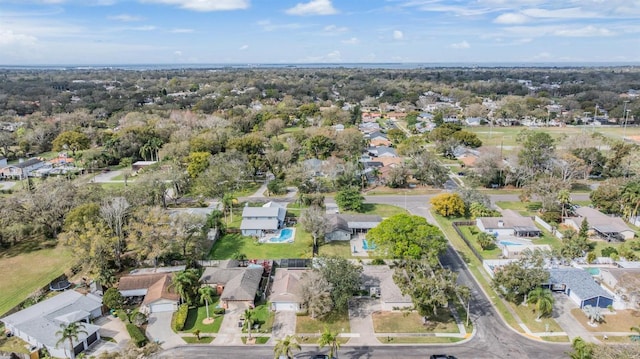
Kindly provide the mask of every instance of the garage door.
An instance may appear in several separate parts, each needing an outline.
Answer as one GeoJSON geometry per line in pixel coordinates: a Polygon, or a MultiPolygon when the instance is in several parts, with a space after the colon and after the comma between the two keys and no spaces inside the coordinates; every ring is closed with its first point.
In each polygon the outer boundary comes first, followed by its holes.
{"type": "Polygon", "coordinates": [[[297,311],[298,307],[297,303],[289,302],[277,302],[273,304],[276,311],[297,311]]]}
{"type": "Polygon", "coordinates": [[[150,306],[150,313],[167,312],[171,312],[176,310],[176,306],[174,304],[170,303],[164,303],[160,304],[155,304],[150,306]]]}

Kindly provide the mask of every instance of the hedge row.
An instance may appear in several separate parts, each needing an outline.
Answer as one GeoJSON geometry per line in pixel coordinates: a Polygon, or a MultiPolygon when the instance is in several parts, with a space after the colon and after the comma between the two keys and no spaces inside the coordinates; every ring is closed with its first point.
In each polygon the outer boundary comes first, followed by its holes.
{"type": "Polygon", "coordinates": [[[141,330],[141,329],[134,325],[135,324],[127,323],[126,328],[130,336],[132,341],[134,342],[137,347],[141,347],[145,345],[147,343],[147,339],[145,335],[141,330]]]}
{"type": "Polygon", "coordinates": [[[187,304],[183,304],[181,305],[180,305],[176,313],[174,314],[173,319],[173,327],[175,331],[182,331],[184,328],[185,324],[188,314],[188,306],[187,304]]]}

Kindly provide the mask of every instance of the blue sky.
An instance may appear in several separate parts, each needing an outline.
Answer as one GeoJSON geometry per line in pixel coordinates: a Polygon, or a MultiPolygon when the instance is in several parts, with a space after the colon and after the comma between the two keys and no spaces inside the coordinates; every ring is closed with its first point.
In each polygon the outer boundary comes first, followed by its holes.
{"type": "Polygon", "coordinates": [[[0,0],[0,65],[89,64],[273,63],[434,62],[478,63],[495,62],[640,62],[640,0],[0,0]]]}

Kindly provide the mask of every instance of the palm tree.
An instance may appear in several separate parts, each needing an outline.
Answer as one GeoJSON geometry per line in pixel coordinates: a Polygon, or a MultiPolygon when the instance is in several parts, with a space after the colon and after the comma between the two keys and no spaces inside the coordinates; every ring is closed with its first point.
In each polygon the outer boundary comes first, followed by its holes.
{"type": "Polygon", "coordinates": [[[250,309],[246,309],[244,313],[245,321],[245,325],[247,329],[248,334],[248,338],[251,339],[252,338],[251,331],[256,319],[254,311],[250,309]]]}
{"type": "Polygon", "coordinates": [[[563,219],[567,217],[567,208],[568,206],[571,202],[570,192],[568,190],[564,189],[559,191],[557,196],[557,200],[561,206],[561,218],[563,219]]]}
{"type": "Polygon", "coordinates": [[[287,335],[286,337],[277,341],[274,348],[274,359],[276,359],[283,355],[290,359],[293,358],[293,350],[301,350],[301,347],[298,342],[298,337],[294,335],[287,335]]]}
{"type": "Polygon", "coordinates": [[[231,223],[233,220],[233,207],[234,203],[237,199],[234,197],[233,193],[225,193],[222,199],[223,212],[225,213],[225,221],[226,219],[226,214],[228,211],[230,215],[230,219],[231,223]]]}
{"type": "MultiPolygon", "coordinates": [[[[72,359],[75,358],[74,349],[73,351],[74,345],[73,341],[79,339],[80,334],[88,335],[87,331],[84,328],[84,323],[80,322],[73,323],[65,324],[64,323],[60,325],[60,330],[55,333],[55,335],[61,338],[56,342],[56,346],[68,340],[70,347],[70,355],[72,359]]],[[[66,355],[66,347],[63,347],[64,351],[66,355]]]]}
{"type": "Polygon", "coordinates": [[[603,321],[604,317],[600,309],[600,308],[588,305],[583,308],[583,310],[585,314],[589,319],[590,326],[591,325],[595,325],[595,323],[599,323],[603,321]]]}
{"type": "Polygon", "coordinates": [[[551,314],[553,307],[554,299],[552,294],[550,290],[540,287],[533,290],[529,293],[527,303],[535,303],[535,310],[537,310],[538,314],[536,321],[540,321],[541,317],[551,314]]]}
{"type": "Polygon", "coordinates": [[[322,348],[325,346],[329,346],[329,352],[328,354],[330,358],[333,358],[337,353],[340,347],[340,343],[338,340],[338,333],[330,331],[326,325],[324,331],[318,341],[319,347],[322,348]]]}
{"type": "Polygon", "coordinates": [[[176,291],[180,296],[182,301],[187,303],[192,304],[195,294],[200,284],[198,272],[192,269],[187,269],[187,270],[176,272],[172,280],[172,285],[175,287],[176,291]]]}
{"type": "Polygon", "coordinates": [[[571,359],[593,359],[593,344],[585,342],[581,337],[576,337],[572,343],[572,347],[574,351],[570,353],[571,359]]]}
{"type": "Polygon", "coordinates": [[[640,326],[633,326],[635,327],[631,327],[630,330],[631,331],[633,331],[639,334],[640,336],[640,326]]]}
{"type": "Polygon", "coordinates": [[[640,183],[636,182],[631,182],[624,187],[621,195],[621,199],[625,210],[625,214],[627,214],[630,220],[633,217],[637,216],[640,205],[640,183]]]}
{"type": "Polygon", "coordinates": [[[207,285],[203,286],[198,289],[198,293],[200,297],[200,304],[205,304],[206,308],[207,318],[210,318],[209,311],[209,303],[214,301],[213,300],[214,296],[215,298],[216,293],[215,289],[210,286],[207,285]]]}

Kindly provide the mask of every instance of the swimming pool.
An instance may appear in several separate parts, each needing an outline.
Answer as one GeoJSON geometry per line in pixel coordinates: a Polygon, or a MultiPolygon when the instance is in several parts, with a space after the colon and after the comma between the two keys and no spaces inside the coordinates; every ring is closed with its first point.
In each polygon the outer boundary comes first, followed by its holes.
{"type": "Polygon", "coordinates": [[[590,268],[584,268],[590,275],[595,276],[600,275],[600,269],[598,268],[588,267],[590,268]]]}
{"type": "Polygon", "coordinates": [[[286,229],[282,229],[277,237],[272,237],[267,240],[267,242],[272,243],[280,243],[293,241],[292,236],[293,238],[293,229],[289,228],[284,228],[286,229]]]}
{"type": "Polygon", "coordinates": [[[523,244],[521,243],[515,243],[517,242],[504,241],[502,240],[498,242],[498,243],[503,246],[518,246],[523,244]]]}
{"type": "Polygon", "coordinates": [[[369,242],[365,239],[363,239],[363,249],[366,250],[375,250],[376,248],[375,244],[373,243],[367,243],[369,242]]]}

